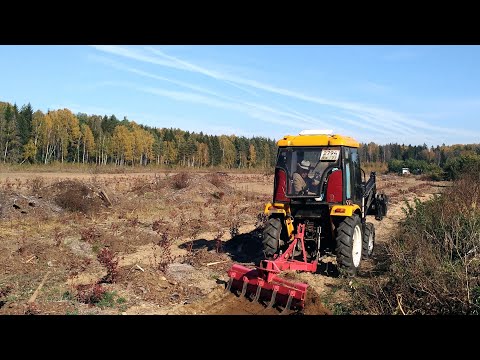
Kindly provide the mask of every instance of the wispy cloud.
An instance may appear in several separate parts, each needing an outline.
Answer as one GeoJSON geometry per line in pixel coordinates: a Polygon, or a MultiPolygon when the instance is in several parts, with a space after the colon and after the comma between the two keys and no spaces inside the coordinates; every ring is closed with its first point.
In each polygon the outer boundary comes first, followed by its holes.
{"type": "MultiPolygon", "coordinates": [[[[95,85],[100,86],[108,86],[123,87],[142,92],[168,98],[175,101],[193,103],[236,111],[247,115],[252,118],[271,123],[302,129],[309,126],[311,120],[306,120],[295,114],[278,110],[261,105],[252,103],[244,103],[230,102],[221,100],[195,93],[190,92],[169,90],[164,88],[139,86],[133,83],[113,81],[104,81],[95,85]]],[[[105,109],[97,108],[97,112],[104,113],[105,109]]],[[[75,107],[71,107],[80,111],[80,107],[75,107]]]]}
{"type": "MultiPolygon", "coordinates": [[[[262,91],[324,106],[339,110],[346,114],[350,115],[351,119],[340,117],[336,120],[342,121],[350,126],[356,126],[360,128],[365,128],[365,122],[369,123],[369,130],[381,137],[386,131],[397,133],[406,138],[432,138],[433,133],[448,135],[475,135],[468,131],[460,131],[456,129],[436,126],[393,110],[387,109],[377,106],[348,101],[341,101],[310,95],[254,80],[212,70],[182,59],[169,55],[162,51],[151,47],[143,48],[155,56],[145,53],[140,49],[133,50],[118,46],[96,46],[97,50],[145,62],[200,74],[226,83],[258,96],[258,91],[262,91]]],[[[263,111],[263,120],[273,122],[270,116],[264,116],[268,114],[286,115],[290,118],[301,120],[297,127],[304,127],[315,123],[320,126],[324,126],[321,121],[315,120],[311,121],[308,117],[298,115],[300,113],[276,111],[272,108],[265,105],[248,102],[233,104],[226,104],[217,100],[196,96],[192,94],[169,93],[160,91],[156,93],[163,96],[173,96],[184,101],[193,101],[215,106],[234,108],[240,111],[246,111],[241,105],[255,107],[259,111],[263,111]]],[[[393,52],[385,57],[391,60],[417,56],[416,52],[406,48],[402,48],[393,52]]],[[[208,92],[191,84],[180,84],[177,80],[177,84],[197,91],[208,92]]],[[[140,70],[135,70],[140,75],[153,77],[140,70]]],[[[248,113],[252,114],[252,109],[248,109],[248,113]]],[[[210,95],[219,96],[215,94],[210,91],[210,95]]]]}
{"type": "Polygon", "coordinates": [[[301,117],[294,114],[273,109],[266,106],[250,103],[236,103],[219,100],[209,97],[189,92],[175,91],[160,88],[144,87],[136,87],[137,90],[165,97],[169,98],[173,100],[201,104],[209,106],[237,111],[248,115],[254,118],[271,123],[291,126],[298,128],[304,128],[310,125],[311,121],[307,122],[301,117]]]}
{"type": "Polygon", "coordinates": [[[71,103],[56,103],[58,104],[53,104],[48,107],[49,110],[68,109],[74,113],[85,113],[89,115],[109,115],[117,113],[118,115],[118,109],[114,110],[114,109],[102,107],[86,105],[82,105],[71,103]]]}
{"type": "MultiPolygon", "coordinates": [[[[225,80],[234,83],[245,85],[261,90],[298,99],[323,105],[336,107],[345,110],[355,111],[361,115],[369,115],[381,119],[383,119],[377,115],[386,116],[387,121],[391,123],[407,125],[409,127],[414,126],[430,130],[449,131],[449,129],[441,128],[437,128],[424,122],[406,117],[400,113],[376,107],[353,102],[337,101],[315,96],[304,94],[279,87],[259,82],[254,80],[237,77],[233,75],[216,73],[214,78],[225,80]]],[[[198,69],[198,67],[186,61],[178,59],[172,56],[167,56],[168,60],[175,62],[184,66],[191,70],[198,69]]],[[[201,68],[201,73],[208,74],[208,70],[201,68]]],[[[162,52],[158,51],[156,55],[164,56],[162,52]]]]}
{"type": "Polygon", "coordinates": [[[392,91],[391,87],[386,85],[377,83],[372,81],[366,81],[366,82],[359,84],[358,87],[359,90],[362,91],[377,95],[381,95],[386,94],[392,91]]]}
{"type": "MultiPolygon", "coordinates": [[[[113,67],[117,69],[127,71],[142,76],[170,83],[199,92],[204,94],[211,95],[220,99],[227,100],[227,102],[193,93],[173,91],[157,88],[137,88],[139,90],[170,98],[174,100],[191,102],[239,111],[250,114],[255,110],[259,110],[262,113],[269,113],[283,117],[290,120],[280,121],[273,121],[273,117],[269,117],[264,121],[284,124],[289,121],[300,121],[299,126],[309,126],[309,124],[317,126],[327,126],[327,124],[313,117],[294,110],[286,111],[282,111],[262,104],[240,100],[219,93],[206,88],[189,83],[157,75],[137,69],[107,58],[98,56],[92,56],[91,59],[113,67]]],[[[128,86],[132,87],[133,85],[128,83],[112,82],[103,82],[95,85],[99,86],[106,85],[128,86]]],[[[264,117],[258,115],[257,111],[254,117],[261,120],[264,117]]]]}
{"type": "Polygon", "coordinates": [[[218,80],[222,80],[231,85],[253,95],[257,96],[259,95],[255,92],[242,86],[239,86],[236,81],[232,81],[227,78],[221,73],[209,70],[205,68],[180,59],[166,54],[160,50],[150,47],[145,48],[155,54],[167,59],[173,62],[184,66],[191,71],[200,73],[209,76],[218,80]]]}
{"type": "Polygon", "coordinates": [[[90,55],[89,59],[99,62],[117,69],[125,71],[149,78],[170,83],[186,88],[206,94],[212,95],[216,97],[232,101],[241,101],[239,100],[219,93],[207,88],[190,83],[185,82],[174,79],[161,76],[135,68],[102,56],[90,55]]]}
{"type": "Polygon", "coordinates": [[[364,129],[370,130],[371,132],[381,134],[389,137],[393,137],[398,134],[393,131],[386,130],[382,129],[379,129],[379,128],[361,121],[349,119],[348,118],[336,116],[335,115],[331,117],[333,118],[346,123],[355,127],[358,127],[364,129]]]}
{"type": "MultiPolygon", "coordinates": [[[[170,98],[179,101],[186,101],[244,112],[256,119],[276,124],[292,126],[298,128],[303,128],[311,126],[322,127],[328,127],[329,124],[314,117],[297,111],[278,103],[278,108],[273,108],[269,106],[257,103],[244,101],[227,96],[203,87],[192,84],[153,74],[121,63],[102,56],[90,56],[90,59],[113,67],[117,69],[127,71],[142,76],[178,85],[202,93],[214,96],[221,99],[227,100],[230,102],[223,102],[193,93],[171,91],[159,88],[143,88],[139,90],[148,92],[170,98]],[[277,109],[281,107],[288,109],[288,111],[282,111],[277,109]],[[268,116],[265,114],[272,114],[278,117],[268,116]]],[[[128,57],[132,57],[132,52],[119,51],[116,47],[107,47],[107,53],[114,49],[114,54],[122,54],[128,57]]],[[[194,66],[188,66],[188,63],[183,62],[182,66],[197,70],[202,68],[194,66]]],[[[134,59],[144,59],[144,56],[133,56],[134,59]]],[[[115,85],[111,82],[103,82],[102,85],[115,85]]],[[[211,75],[211,72],[200,70],[202,73],[211,75]]],[[[217,78],[221,75],[215,75],[217,78]]],[[[117,85],[123,85],[117,82],[117,85]]],[[[102,46],[101,50],[105,50],[102,46]]]]}
{"type": "Polygon", "coordinates": [[[393,50],[384,56],[384,59],[392,61],[396,61],[411,60],[417,58],[419,55],[418,51],[415,51],[411,48],[398,47],[400,48],[393,50]]]}
{"type": "Polygon", "coordinates": [[[152,57],[138,51],[123,47],[119,46],[111,45],[92,45],[95,49],[112,54],[121,56],[133,59],[140,61],[168,67],[175,68],[181,70],[189,70],[185,67],[180,65],[180,63],[178,62],[171,61],[156,57],[152,57]]]}

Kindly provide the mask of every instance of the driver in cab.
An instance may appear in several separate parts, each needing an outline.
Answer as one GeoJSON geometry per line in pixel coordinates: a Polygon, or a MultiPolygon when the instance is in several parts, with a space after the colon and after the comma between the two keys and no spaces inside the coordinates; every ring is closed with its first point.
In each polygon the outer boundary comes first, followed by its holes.
{"type": "Polygon", "coordinates": [[[293,175],[293,185],[295,194],[306,195],[316,195],[316,191],[315,191],[314,187],[318,186],[319,182],[320,181],[309,178],[308,175],[310,168],[310,161],[304,159],[298,166],[298,170],[293,175]]]}

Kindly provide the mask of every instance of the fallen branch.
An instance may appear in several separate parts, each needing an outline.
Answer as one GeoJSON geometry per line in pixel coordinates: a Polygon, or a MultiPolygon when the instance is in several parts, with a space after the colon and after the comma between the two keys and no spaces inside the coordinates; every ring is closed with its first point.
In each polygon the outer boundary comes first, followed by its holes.
{"type": "Polygon", "coordinates": [[[33,303],[38,295],[39,292],[43,286],[47,278],[50,273],[50,271],[48,271],[45,275],[43,279],[31,297],[28,301],[28,303],[33,303]]]}
{"type": "Polygon", "coordinates": [[[109,198],[105,192],[106,191],[100,190],[98,194],[101,199],[107,204],[107,207],[111,207],[112,205],[112,204],[109,198]]]}
{"type": "Polygon", "coordinates": [[[32,255],[28,260],[27,259],[25,263],[29,263],[31,261],[35,258],[36,258],[36,255],[32,255]]]}
{"type": "Polygon", "coordinates": [[[396,296],[397,298],[398,308],[404,316],[405,315],[406,315],[402,307],[402,303],[401,305],[402,300],[402,296],[401,294],[397,294],[396,296]]]}
{"type": "Polygon", "coordinates": [[[137,264],[136,263],[136,268],[142,271],[143,272],[145,272],[145,270],[137,264]]]}
{"type": "Polygon", "coordinates": [[[210,266],[218,264],[227,262],[229,260],[225,260],[223,261],[219,261],[208,263],[207,262],[206,266],[210,266]]]}

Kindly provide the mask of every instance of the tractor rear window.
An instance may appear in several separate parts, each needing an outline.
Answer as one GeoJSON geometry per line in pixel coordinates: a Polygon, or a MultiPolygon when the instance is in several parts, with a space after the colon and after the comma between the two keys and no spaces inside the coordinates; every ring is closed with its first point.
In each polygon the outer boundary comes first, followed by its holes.
{"type": "Polygon", "coordinates": [[[290,148],[283,148],[279,149],[277,161],[277,166],[286,170],[287,176],[287,195],[294,196],[321,197],[319,185],[325,170],[331,171],[339,168],[340,147],[292,147],[290,148]]]}

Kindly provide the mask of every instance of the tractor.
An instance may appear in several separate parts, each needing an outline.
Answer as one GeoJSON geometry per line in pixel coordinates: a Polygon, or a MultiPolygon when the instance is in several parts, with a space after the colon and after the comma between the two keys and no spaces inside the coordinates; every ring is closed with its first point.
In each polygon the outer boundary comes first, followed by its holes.
{"type": "Polygon", "coordinates": [[[287,135],[277,142],[278,149],[274,180],[273,201],[265,206],[264,212],[268,219],[264,228],[262,240],[265,258],[254,269],[235,263],[228,272],[229,278],[226,288],[231,292],[241,288],[241,294],[253,296],[253,300],[269,299],[266,307],[271,307],[275,304],[284,304],[284,311],[294,308],[303,309],[308,285],[280,277],[281,271],[290,270],[317,272],[317,265],[323,256],[335,256],[339,271],[345,275],[352,277],[356,275],[362,260],[368,259],[372,254],[375,243],[375,231],[374,224],[367,221],[367,215],[374,215],[376,220],[382,220],[387,213],[388,199],[384,193],[377,193],[375,172],[371,172],[368,181],[360,165],[359,143],[351,137],[339,135],[325,130],[305,130],[296,135],[287,135]]]}

